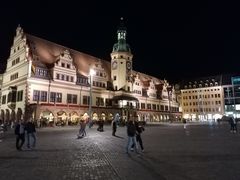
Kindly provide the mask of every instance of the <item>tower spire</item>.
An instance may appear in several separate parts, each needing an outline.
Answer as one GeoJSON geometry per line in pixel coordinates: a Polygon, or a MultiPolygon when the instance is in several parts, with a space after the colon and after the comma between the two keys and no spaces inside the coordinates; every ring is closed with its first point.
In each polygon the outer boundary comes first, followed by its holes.
{"type": "Polygon", "coordinates": [[[120,19],[120,21],[117,32],[117,41],[118,39],[117,43],[114,44],[113,48],[113,52],[128,52],[132,53],[131,52],[130,46],[127,43],[126,41],[127,29],[124,23],[124,20],[122,16],[120,19]]]}

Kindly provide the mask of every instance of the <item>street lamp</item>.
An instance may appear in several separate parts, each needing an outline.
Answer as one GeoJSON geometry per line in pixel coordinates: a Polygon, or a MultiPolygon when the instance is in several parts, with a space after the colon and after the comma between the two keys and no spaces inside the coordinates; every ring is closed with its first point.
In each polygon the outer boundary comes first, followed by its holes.
{"type": "Polygon", "coordinates": [[[92,83],[93,75],[95,75],[95,73],[94,69],[90,69],[89,75],[89,79],[90,83],[89,81],[90,85],[90,96],[89,109],[89,113],[90,121],[89,124],[90,122],[89,127],[93,126],[92,125],[92,83]]]}

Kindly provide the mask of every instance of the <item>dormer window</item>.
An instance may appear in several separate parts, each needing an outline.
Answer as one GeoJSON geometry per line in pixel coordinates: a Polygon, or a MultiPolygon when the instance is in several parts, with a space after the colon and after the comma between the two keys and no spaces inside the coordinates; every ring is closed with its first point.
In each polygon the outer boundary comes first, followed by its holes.
{"type": "Polygon", "coordinates": [[[61,67],[65,67],[65,63],[61,63],[61,67]]]}
{"type": "Polygon", "coordinates": [[[70,64],[67,64],[67,68],[70,69],[70,64]]]}

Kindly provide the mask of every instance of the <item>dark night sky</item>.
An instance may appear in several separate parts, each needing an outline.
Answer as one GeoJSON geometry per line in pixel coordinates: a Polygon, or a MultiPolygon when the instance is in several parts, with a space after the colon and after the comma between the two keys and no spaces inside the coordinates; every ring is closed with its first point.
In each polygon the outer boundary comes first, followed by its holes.
{"type": "Polygon", "coordinates": [[[238,4],[229,3],[218,1],[181,1],[177,0],[153,2],[127,1],[80,1],[83,4],[78,4],[74,1],[69,0],[64,2],[56,1],[55,3],[48,1],[11,2],[0,6],[0,47],[1,73],[3,71],[17,25],[20,23],[25,32],[94,56],[110,61],[110,55],[113,45],[116,41],[116,32],[120,17],[123,16],[128,30],[127,40],[131,47],[134,56],[133,63],[133,69],[162,79],[164,78],[172,82],[176,82],[185,78],[215,75],[222,73],[236,73],[240,72],[240,30],[239,21],[240,13],[238,4]]]}

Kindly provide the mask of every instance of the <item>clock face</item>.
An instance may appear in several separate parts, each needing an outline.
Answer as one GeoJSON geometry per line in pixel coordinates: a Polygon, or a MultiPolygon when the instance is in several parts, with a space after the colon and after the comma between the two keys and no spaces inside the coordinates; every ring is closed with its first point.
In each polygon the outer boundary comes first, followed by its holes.
{"type": "Polygon", "coordinates": [[[117,63],[118,62],[114,61],[112,63],[112,69],[116,69],[117,67],[117,63]]]}
{"type": "Polygon", "coordinates": [[[127,70],[130,70],[131,68],[131,62],[127,62],[126,66],[127,70]]]}

